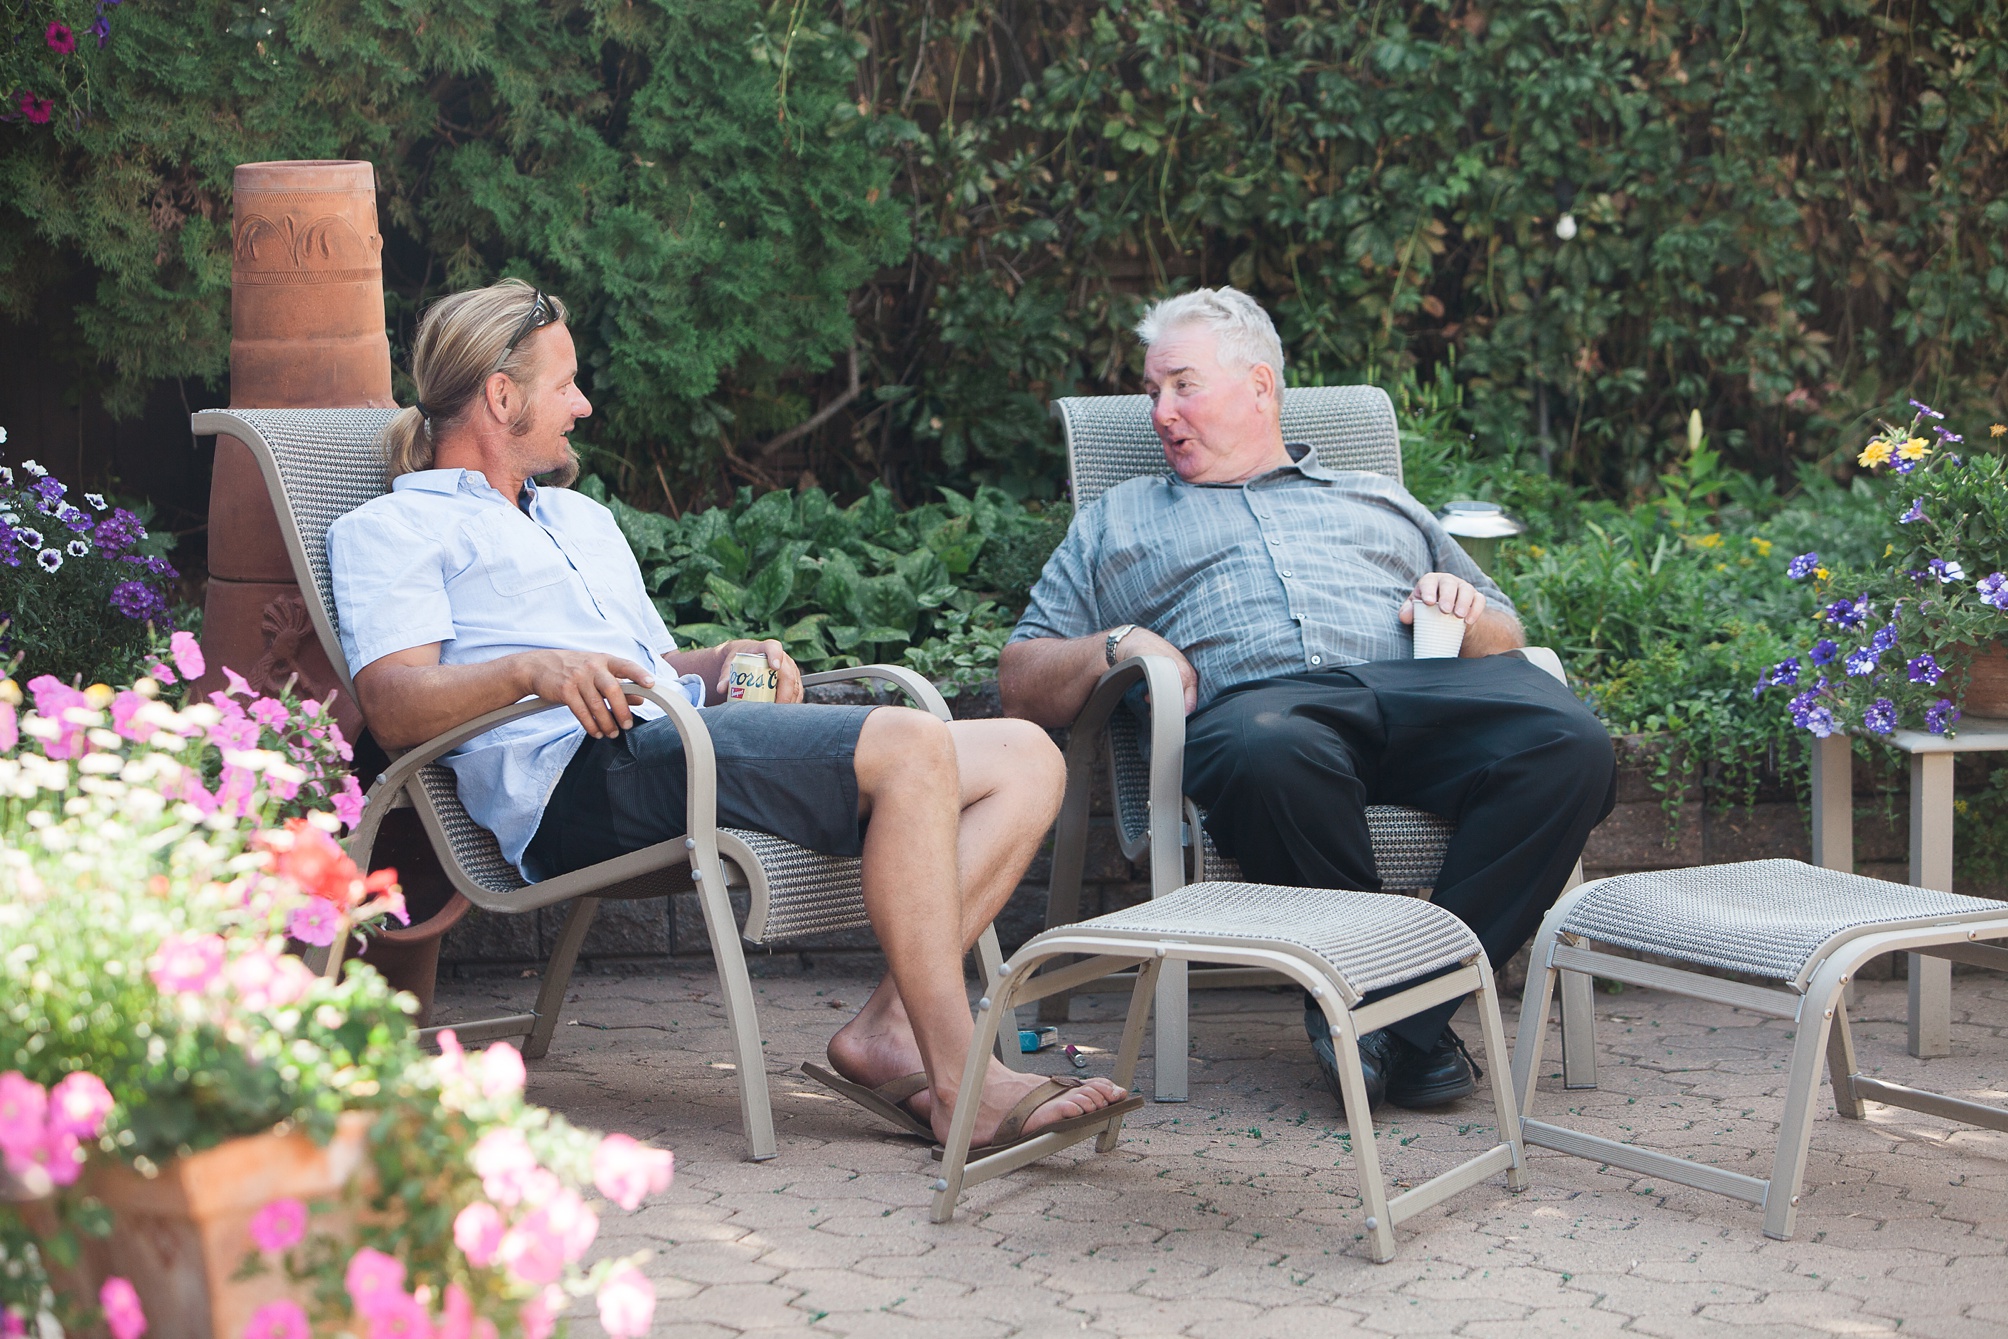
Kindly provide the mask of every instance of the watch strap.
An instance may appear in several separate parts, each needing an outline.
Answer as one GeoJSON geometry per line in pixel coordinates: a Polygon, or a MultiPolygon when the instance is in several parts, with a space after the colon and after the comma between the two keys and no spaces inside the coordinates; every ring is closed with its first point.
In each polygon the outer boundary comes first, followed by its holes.
{"type": "Polygon", "coordinates": [[[1116,651],[1121,641],[1135,630],[1136,625],[1132,623],[1122,625],[1111,630],[1105,639],[1105,662],[1112,669],[1116,663],[1116,651]]]}

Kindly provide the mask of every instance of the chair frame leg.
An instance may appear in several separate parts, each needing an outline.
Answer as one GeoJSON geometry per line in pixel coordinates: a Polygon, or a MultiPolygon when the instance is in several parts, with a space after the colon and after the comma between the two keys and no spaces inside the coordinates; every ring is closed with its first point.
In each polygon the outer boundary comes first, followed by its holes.
{"type": "Polygon", "coordinates": [[[1485,1062],[1488,1068],[1500,1136],[1512,1151],[1513,1160],[1506,1174],[1508,1190],[1518,1194],[1528,1187],[1525,1151],[1519,1124],[1519,1112],[1511,1068],[1512,1058],[1506,1044],[1496,982],[1485,959],[1481,956],[1478,961],[1482,986],[1476,997],[1485,1062]]]}
{"type": "Polygon", "coordinates": [[[581,947],[601,902],[600,898],[582,897],[574,900],[547,963],[535,1008],[536,1021],[522,1045],[522,1053],[526,1059],[540,1059],[548,1052],[581,947]]]}
{"type": "Polygon", "coordinates": [[[1155,1063],[1153,1079],[1153,1100],[1157,1102],[1184,1102],[1188,1100],[1190,1071],[1189,970],[1185,960],[1165,961],[1157,975],[1155,990],[1155,1063]]]}
{"type": "MultiPolygon", "coordinates": [[[[1001,970],[1003,959],[1000,945],[993,926],[986,926],[976,942],[975,950],[981,974],[984,996],[1001,1001],[1001,970]]],[[[1019,1023],[1015,1009],[1007,1009],[1001,1019],[993,1049],[1000,1062],[1010,1069],[1023,1070],[1023,1054],[1018,1044],[1019,1023]]]]}
{"type": "Polygon", "coordinates": [[[743,1123],[752,1161],[765,1161],[778,1153],[762,1042],[749,977],[739,935],[739,930],[721,874],[701,881],[697,892],[711,946],[728,1027],[732,1034],[743,1123]]]}

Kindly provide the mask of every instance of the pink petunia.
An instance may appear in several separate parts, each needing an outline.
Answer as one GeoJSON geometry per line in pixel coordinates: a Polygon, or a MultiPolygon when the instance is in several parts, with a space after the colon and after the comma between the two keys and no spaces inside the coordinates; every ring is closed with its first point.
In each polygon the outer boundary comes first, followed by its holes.
{"type": "Polygon", "coordinates": [[[655,1308],[655,1293],[651,1283],[631,1265],[625,1265],[609,1275],[598,1291],[597,1301],[601,1323],[607,1334],[615,1339],[636,1339],[649,1333],[655,1308]]]}
{"type": "Polygon", "coordinates": [[[47,1107],[47,1090],[17,1071],[0,1072],[0,1154],[4,1154],[10,1165],[29,1163],[45,1138],[47,1107]]]}
{"type": "Polygon", "coordinates": [[[206,672],[206,663],[198,641],[193,634],[186,631],[177,631],[170,637],[170,654],[182,677],[189,680],[200,678],[206,672]]]}
{"type": "Polygon", "coordinates": [[[252,697],[256,695],[248,681],[238,672],[226,666],[222,671],[225,677],[227,686],[224,692],[229,696],[252,697]]]}
{"type": "Polygon", "coordinates": [[[276,1254],[290,1249],[304,1239],[309,1213],[304,1202],[296,1198],[282,1198],[271,1201],[255,1213],[248,1226],[251,1239],[261,1252],[276,1254]]]}
{"type": "Polygon", "coordinates": [[[76,50],[77,42],[73,31],[68,25],[58,21],[52,21],[47,26],[45,33],[45,42],[48,48],[58,54],[71,54],[76,50]]]}
{"type": "Polygon", "coordinates": [[[287,933],[292,938],[306,944],[325,947],[332,944],[340,933],[344,918],[341,912],[329,903],[319,898],[309,898],[306,903],[294,910],[288,921],[287,933]]]}
{"type": "Polygon", "coordinates": [[[29,681],[27,686],[34,697],[36,714],[60,724],[61,730],[56,739],[43,742],[43,753],[52,760],[62,760],[81,755],[89,750],[82,740],[85,727],[67,719],[66,713],[73,709],[90,710],[88,700],[83,692],[48,675],[41,675],[29,681]]]}
{"type": "Polygon", "coordinates": [[[495,1258],[506,1229],[505,1223],[499,1210],[486,1201],[475,1201],[464,1207],[454,1219],[454,1242],[472,1266],[485,1269],[495,1258]]]}
{"type": "Polygon", "coordinates": [[[143,723],[135,724],[136,716],[149,700],[129,689],[117,694],[111,706],[113,728],[120,736],[129,740],[140,740],[150,738],[154,727],[143,723]]]}
{"type": "Polygon", "coordinates": [[[275,698],[261,697],[251,704],[247,713],[261,724],[276,730],[290,721],[291,715],[284,703],[275,698]]]}
{"type": "Polygon", "coordinates": [[[373,1316],[376,1310],[403,1296],[405,1266],[395,1258],[365,1246],[352,1256],[345,1272],[345,1286],[358,1312],[367,1318],[373,1316]]]}
{"type": "Polygon", "coordinates": [[[311,1328],[306,1314],[298,1303],[289,1299],[282,1299],[265,1304],[253,1312],[242,1333],[242,1339],[311,1339],[311,1328]]]}
{"type": "Polygon", "coordinates": [[[520,1052],[508,1043],[497,1041],[483,1051],[481,1061],[481,1085],[484,1096],[492,1099],[523,1091],[526,1080],[526,1069],[520,1052]]]}
{"type": "Polygon", "coordinates": [[[347,828],[353,830],[359,825],[365,808],[365,797],[355,776],[349,774],[344,776],[341,788],[330,799],[332,809],[339,821],[347,828]]]}
{"type": "Polygon", "coordinates": [[[49,1092],[49,1128],[85,1139],[94,1138],[99,1134],[105,1118],[115,1103],[105,1084],[95,1075],[86,1071],[76,1071],[58,1081],[49,1092]]]}
{"type": "Polygon", "coordinates": [[[225,942],[219,934],[176,934],[163,941],[155,956],[150,975],[158,989],[167,994],[191,994],[205,991],[221,972],[226,950],[225,942]]]}
{"type": "Polygon", "coordinates": [[[25,119],[32,124],[48,124],[52,117],[53,102],[30,91],[23,91],[18,97],[18,106],[25,119]]]}
{"type": "Polygon", "coordinates": [[[426,1308],[411,1295],[399,1291],[382,1300],[375,1311],[367,1315],[368,1325],[368,1339],[433,1339],[433,1329],[426,1308]]]}
{"type": "Polygon", "coordinates": [[[255,947],[231,960],[225,970],[225,976],[237,1004],[245,1010],[259,1012],[291,1005],[304,996],[317,978],[297,957],[283,954],[275,955],[255,947]]]}
{"type": "Polygon", "coordinates": [[[11,752],[19,742],[18,720],[15,708],[12,704],[0,703],[0,752],[11,752]]]}
{"type": "Polygon", "coordinates": [[[75,1135],[65,1131],[50,1130],[42,1143],[34,1152],[32,1161],[44,1169],[53,1183],[58,1186],[69,1186],[80,1177],[86,1155],[81,1143],[75,1135]]]}
{"type": "Polygon", "coordinates": [[[598,1227],[597,1217],[570,1189],[560,1189],[543,1205],[509,1230],[504,1236],[497,1253],[502,1264],[517,1280],[534,1285],[554,1284],[562,1275],[566,1264],[579,1260],[590,1246],[598,1227]]]}
{"type": "Polygon", "coordinates": [[[147,668],[146,674],[164,686],[174,686],[178,681],[177,675],[163,662],[157,661],[147,668]]]}
{"type": "Polygon", "coordinates": [[[604,1137],[594,1151],[592,1162],[594,1184],[601,1193],[625,1210],[634,1211],[648,1195],[663,1192],[673,1180],[674,1158],[670,1151],[651,1148],[624,1134],[614,1133],[604,1137]]]}
{"type": "Polygon", "coordinates": [[[458,1283],[448,1283],[445,1288],[441,1316],[434,1332],[435,1339],[472,1339],[475,1318],[471,1301],[458,1283]]]}
{"type": "Polygon", "coordinates": [[[470,1155],[471,1166],[483,1180],[483,1188],[488,1198],[505,1207],[519,1204],[524,1197],[524,1184],[530,1173],[538,1170],[538,1163],[521,1131],[507,1127],[489,1131],[478,1140],[470,1155]]]}
{"type": "Polygon", "coordinates": [[[28,1332],[26,1320],[22,1313],[11,1307],[0,1308],[0,1339],[24,1339],[28,1332]]]}
{"type": "Polygon", "coordinates": [[[106,1324],[114,1339],[138,1339],[147,1332],[148,1325],[138,1294],[132,1283],[123,1277],[114,1275],[107,1278],[100,1289],[99,1298],[106,1324]]]}
{"type": "Polygon", "coordinates": [[[518,1315],[524,1339],[548,1339],[554,1330],[557,1316],[565,1304],[566,1298],[562,1289],[554,1285],[544,1289],[535,1297],[521,1306],[518,1315]]]}

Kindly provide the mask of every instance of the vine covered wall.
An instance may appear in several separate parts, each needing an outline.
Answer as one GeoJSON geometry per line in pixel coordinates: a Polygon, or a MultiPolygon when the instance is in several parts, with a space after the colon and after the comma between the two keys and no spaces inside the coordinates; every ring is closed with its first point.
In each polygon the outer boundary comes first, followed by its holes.
{"type": "Polygon", "coordinates": [[[4,73],[52,89],[52,118],[0,125],[0,312],[46,328],[90,392],[126,408],[164,377],[217,386],[227,364],[229,169],[248,158],[356,156],[378,164],[395,341],[429,296],[507,272],[560,289],[578,312],[602,471],[634,502],[677,509],[810,474],[847,495],[875,478],[916,503],[939,481],[1055,496],[1065,471],[1043,404],[1055,394],[1134,388],[1129,324],[1142,297],[1184,284],[1236,282],[1272,305],[1299,380],[1350,380],[1449,367],[1482,450],[1521,453],[1613,496],[1637,491],[1678,454],[1690,407],[1730,462],[1783,480],[1913,394],[1974,418],[2002,418],[2008,349],[2007,8],[1997,0],[1947,0],[1894,9],[1850,0],[1389,1],[1366,6],[1315,0],[537,0],[22,1],[26,24],[110,16],[110,40],[4,73]]]}

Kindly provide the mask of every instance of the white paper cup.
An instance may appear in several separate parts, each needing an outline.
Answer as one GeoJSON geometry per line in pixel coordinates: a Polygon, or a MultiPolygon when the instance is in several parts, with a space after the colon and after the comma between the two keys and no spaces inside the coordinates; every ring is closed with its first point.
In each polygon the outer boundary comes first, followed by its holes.
{"type": "Polygon", "coordinates": [[[1411,600],[1414,617],[1414,658],[1457,658],[1467,628],[1463,619],[1420,601],[1411,600]]]}

